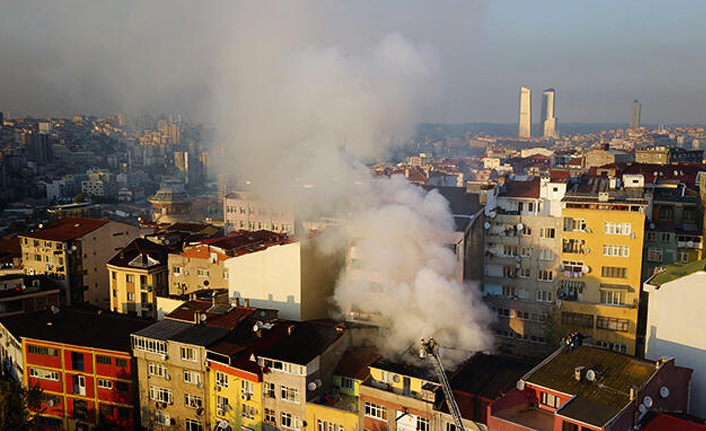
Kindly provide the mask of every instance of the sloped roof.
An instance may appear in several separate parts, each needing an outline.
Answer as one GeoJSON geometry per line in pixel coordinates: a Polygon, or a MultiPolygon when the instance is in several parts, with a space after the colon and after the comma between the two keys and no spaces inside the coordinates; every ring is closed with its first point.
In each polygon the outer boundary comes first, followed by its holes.
{"type": "Polygon", "coordinates": [[[339,362],[334,372],[334,374],[362,381],[366,379],[369,375],[369,366],[380,357],[380,353],[374,347],[360,347],[358,348],[352,348],[347,350],[339,362]]]}
{"type": "Polygon", "coordinates": [[[170,249],[166,247],[143,238],[137,238],[129,244],[113,257],[109,260],[108,264],[114,266],[130,268],[151,268],[159,266],[166,266],[170,249]],[[135,259],[142,255],[151,258],[159,262],[155,264],[146,259],[146,266],[136,266],[129,264],[135,259]]]}
{"type": "Polygon", "coordinates": [[[214,305],[211,301],[197,300],[192,300],[183,304],[165,316],[169,319],[193,323],[195,323],[195,317],[197,312],[205,313],[206,317],[205,325],[229,329],[235,328],[239,323],[247,318],[258,310],[255,308],[249,307],[231,306],[227,304],[218,304],[214,305]]]}
{"type": "Polygon", "coordinates": [[[517,382],[532,368],[529,364],[501,356],[482,353],[478,353],[465,363],[450,379],[450,383],[453,389],[467,393],[480,396],[490,400],[494,400],[515,387],[517,382]]]}
{"type": "Polygon", "coordinates": [[[516,181],[512,180],[506,182],[503,191],[498,195],[500,196],[522,198],[533,198],[538,199],[540,196],[540,177],[535,177],[528,181],[516,181]]]}
{"type": "Polygon", "coordinates": [[[339,331],[336,327],[318,322],[310,321],[293,323],[293,327],[292,334],[284,337],[276,344],[273,347],[262,352],[261,356],[268,358],[301,365],[306,365],[312,360],[324,352],[329,346],[343,335],[343,331],[339,331]]]}

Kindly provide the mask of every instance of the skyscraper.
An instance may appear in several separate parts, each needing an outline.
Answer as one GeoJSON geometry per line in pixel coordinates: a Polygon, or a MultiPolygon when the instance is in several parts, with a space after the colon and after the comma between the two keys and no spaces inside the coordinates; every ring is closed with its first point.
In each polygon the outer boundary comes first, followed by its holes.
{"type": "Polygon", "coordinates": [[[638,99],[635,99],[632,104],[632,108],[629,127],[632,128],[636,128],[640,127],[641,109],[641,104],[638,99]]]}
{"type": "Polygon", "coordinates": [[[520,92],[519,115],[519,129],[518,136],[521,138],[531,138],[531,93],[530,89],[521,86],[520,92]]]}
{"type": "Polygon", "coordinates": [[[540,123],[543,128],[543,134],[544,138],[558,138],[557,127],[557,120],[555,116],[555,89],[548,89],[543,91],[543,95],[541,109],[540,123]]]}

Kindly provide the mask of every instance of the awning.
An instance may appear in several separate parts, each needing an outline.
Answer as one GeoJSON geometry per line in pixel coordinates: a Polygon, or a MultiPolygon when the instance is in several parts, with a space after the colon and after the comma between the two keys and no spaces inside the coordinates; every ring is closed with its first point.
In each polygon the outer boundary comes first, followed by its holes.
{"type": "Polygon", "coordinates": [[[609,284],[601,283],[599,287],[600,290],[609,291],[635,292],[634,291],[634,290],[631,286],[622,284],[609,284]]]}

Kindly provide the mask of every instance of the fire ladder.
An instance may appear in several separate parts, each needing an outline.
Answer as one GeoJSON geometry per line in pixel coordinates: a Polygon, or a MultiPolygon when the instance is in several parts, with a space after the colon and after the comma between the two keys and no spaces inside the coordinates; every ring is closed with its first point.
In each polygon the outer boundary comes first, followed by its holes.
{"type": "Polygon", "coordinates": [[[442,364],[439,354],[439,347],[434,338],[430,338],[426,342],[422,337],[419,348],[419,356],[423,359],[430,356],[433,360],[432,362],[441,384],[445,397],[447,405],[455,423],[457,431],[465,431],[465,429],[459,407],[456,402],[449,382],[442,364]]]}

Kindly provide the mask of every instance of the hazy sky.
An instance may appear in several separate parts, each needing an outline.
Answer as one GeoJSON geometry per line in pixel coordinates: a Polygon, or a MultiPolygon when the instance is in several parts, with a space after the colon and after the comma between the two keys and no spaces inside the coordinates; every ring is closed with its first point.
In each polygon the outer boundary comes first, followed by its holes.
{"type": "MultiPolygon", "coordinates": [[[[333,46],[345,51],[374,43],[390,33],[397,33],[435,53],[441,68],[438,102],[424,109],[429,121],[462,122],[516,122],[519,85],[534,89],[535,120],[539,114],[539,95],[544,88],[556,88],[559,122],[627,122],[631,101],[637,96],[643,103],[643,122],[706,123],[706,42],[703,19],[706,14],[706,2],[690,0],[660,1],[635,0],[578,2],[564,0],[542,1],[512,0],[485,1],[363,0],[283,2],[300,7],[299,12],[288,5],[284,14],[300,14],[308,20],[300,48],[333,46]]],[[[213,94],[220,92],[215,79],[225,46],[230,46],[231,27],[247,19],[271,28],[273,43],[277,43],[279,25],[287,25],[255,11],[248,17],[248,2],[192,1],[26,1],[0,0],[0,108],[13,114],[59,115],[77,112],[162,111],[209,119],[213,94]]]]}

